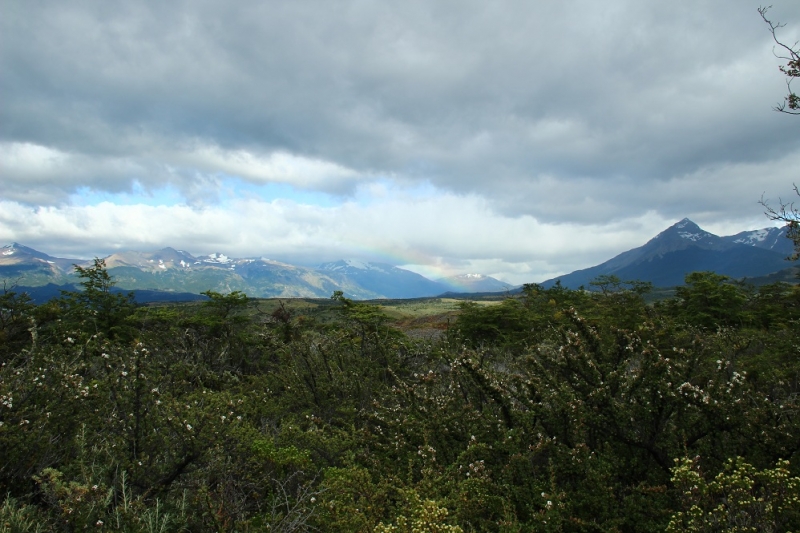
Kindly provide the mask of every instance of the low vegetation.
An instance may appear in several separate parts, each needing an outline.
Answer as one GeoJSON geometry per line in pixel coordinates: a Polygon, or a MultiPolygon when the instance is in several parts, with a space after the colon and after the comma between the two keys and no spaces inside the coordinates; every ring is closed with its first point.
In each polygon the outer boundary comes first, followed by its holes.
{"type": "Polygon", "coordinates": [[[672,297],[651,303],[648,286],[607,277],[595,281],[592,292],[529,285],[517,296],[482,302],[443,300],[359,303],[335,293],[329,301],[252,301],[241,293],[207,293],[209,301],[188,305],[135,306],[130,298],[109,291],[113,283],[99,259],[92,267],[79,270],[83,289],[39,307],[10,290],[0,296],[0,531],[324,531],[328,532],[619,531],[797,531],[800,520],[800,287],[780,283],[752,289],[712,273],[694,273],[672,297]]]}

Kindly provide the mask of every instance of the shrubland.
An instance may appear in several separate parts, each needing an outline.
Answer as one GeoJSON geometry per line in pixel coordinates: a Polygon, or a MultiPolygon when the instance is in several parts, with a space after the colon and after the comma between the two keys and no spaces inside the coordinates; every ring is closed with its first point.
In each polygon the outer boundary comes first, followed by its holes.
{"type": "Polygon", "coordinates": [[[648,304],[649,286],[606,277],[594,281],[592,292],[526,285],[522,293],[494,305],[462,304],[442,336],[407,336],[380,306],[350,300],[336,292],[326,306],[336,314],[326,321],[303,308],[280,302],[269,310],[240,293],[207,293],[209,300],[199,305],[135,306],[130,298],[111,291],[112,282],[100,260],[79,272],[83,289],[38,307],[12,290],[0,295],[0,525],[2,531],[388,531],[792,531],[800,528],[800,287],[783,283],[753,289],[709,272],[691,274],[671,298],[648,304]]]}

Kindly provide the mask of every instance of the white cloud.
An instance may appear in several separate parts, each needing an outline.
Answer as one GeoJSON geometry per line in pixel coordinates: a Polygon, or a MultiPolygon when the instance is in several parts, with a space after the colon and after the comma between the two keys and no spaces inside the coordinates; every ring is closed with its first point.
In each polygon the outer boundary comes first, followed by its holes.
{"type": "Polygon", "coordinates": [[[284,184],[296,188],[332,192],[352,190],[365,176],[332,162],[280,152],[262,155],[243,149],[227,150],[211,145],[163,148],[127,156],[93,155],[69,152],[33,143],[0,143],[0,171],[4,177],[6,198],[31,204],[47,205],[63,202],[72,194],[81,189],[108,192],[129,192],[137,187],[152,193],[168,185],[176,188],[190,201],[215,201],[223,181],[230,177],[257,184],[272,183],[284,184]]]}
{"type": "MultiPolygon", "coordinates": [[[[797,120],[770,111],[786,92],[769,33],[749,0],[705,0],[688,7],[677,3],[628,0],[557,2],[339,2],[131,2],[113,8],[92,0],[60,3],[6,2],[0,22],[0,196],[3,238],[94,254],[120,246],[212,246],[233,255],[266,253],[308,259],[315,253],[332,258],[378,250],[408,264],[460,270],[485,269],[519,280],[587,267],[641,242],[686,215],[713,232],[726,233],[766,225],[757,202],[761,195],[790,197],[800,159],[797,120]],[[259,200],[269,186],[293,200],[259,200]],[[157,205],[165,189],[171,192],[170,205],[157,205]],[[301,199],[325,197],[324,208],[301,199]],[[9,209],[24,218],[11,221],[9,209]]],[[[770,12],[790,44],[800,36],[800,4],[789,2],[770,12]]]]}
{"type": "Polygon", "coordinates": [[[31,208],[9,200],[0,203],[0,241],[16,240],[54,255],[87,257],[107,254],[120,249],[155,249],[171,246],[199,254],[221,252],[234,257],[257,256],[307,264],[347,257],[354,257],[410,265],[417,271],[427,268],[431,276],[482,271],[513,283],[533,282],[607,259],[650,238],[669,222],[649,215],[608,225],[542,224],[529,217],[507,218],[492,212],[480,197],[443,194],[423,196],[398,190],[389,196],[379,197],[368,203],[349,202],[336,207],[322,207],[281,200],[267,202],[255,199],[238,199],[225,206],[192,207],[185,205],[119,205],[109,202],[85,206],[72,205],[31,208]]]}
{"type": "Polygon", "coordinates": [[[148,170],[130,159],[115,157],[91,157],[84,154],[77,154],[38,144],[25,142],[0,142],[0,173],[2,173],[4,186],[3,197],[33,204],[48,204],[62,201],[71,193],[81,187],[99,187],[112,192],[120,192],[130,187],[131,182],[141,175],[146,175],[148,170]]]}
{"type": "Polygon", "coordinates": [[[321,190],[337,190],[343,187],[352,188],[352,183],[364,178],[358,172],[331,162],[291,154],[284,152],[275,152],[265,155],[260,155],[244,149],[226,150],[213,146],[203,146],[178,156],[184,164],[206,169],[211,173],[222,173],[258,183],[269,182],[283,183],[299,188],[321,190]]]}

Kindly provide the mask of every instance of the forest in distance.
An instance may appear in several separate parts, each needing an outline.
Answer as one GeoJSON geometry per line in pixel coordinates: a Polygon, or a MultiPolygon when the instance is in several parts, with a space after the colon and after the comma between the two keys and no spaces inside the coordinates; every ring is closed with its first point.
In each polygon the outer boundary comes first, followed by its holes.
{"type": "Polygon", "coordinates": [[[650,285],[604,276],[593,281],[593,291],[526,285],[521,293],[492,300],[380,302],[355,302],[336,291],[329,300],[254,300],[241,293],[207,292],[207,302],[137,306],[128,295],[112,291],[114,281],[99,258],[91,267],[78,267],[81,288],[38,306],[10,288],[0,293],[0,531],[295,531],[364,532],[581,531],[797,531],[800,522],[800,286],[784,283],[749,287],[712,272],[692,272],[674,294],[652,301],[650,285]]]}

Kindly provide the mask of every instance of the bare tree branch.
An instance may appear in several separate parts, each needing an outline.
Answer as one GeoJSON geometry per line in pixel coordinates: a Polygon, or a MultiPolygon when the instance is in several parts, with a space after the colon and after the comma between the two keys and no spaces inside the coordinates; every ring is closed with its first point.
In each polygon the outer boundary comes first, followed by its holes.
{"type": "MultiPolygon", "coordinates": [[[[765,214],[770,220],[784,222],[788,228],[787,237],[793,241],[794,245],[794,252],[787,259],[792,261],[800,259],[800,211],[795,206],[794,202],[785,202],[779,198],[778,201],[778,207],[774,208],[765,201],[763,195],[759,203],[766,209],[765,214]]],[[[795,193],[800,197],[800,191],[795,183],[794,188],[795,193]]]]}
{"type": "Polygon", "coordinates": [[[779,47],[789,55],[781,55],[773,50],[773,52],[777,58],[786,61],[786,65],[779,66],[779,70],[787,77],[786,81],[788,94],[785,98],[785,102],[780,103],[774,107],[775,110],[783,113],[795,115],[800,115],[800,96],[794,93],[791,86],[793,79],[800,77],[800,48],[797,42],[790,46],[781,41],[776,34],[777,30],[785,26],[784,24],[774,22],[767,18],[767,13],[771,6],[761,7],[758,8],[758,12],[767,25],[775,43],[779,47]]]}

